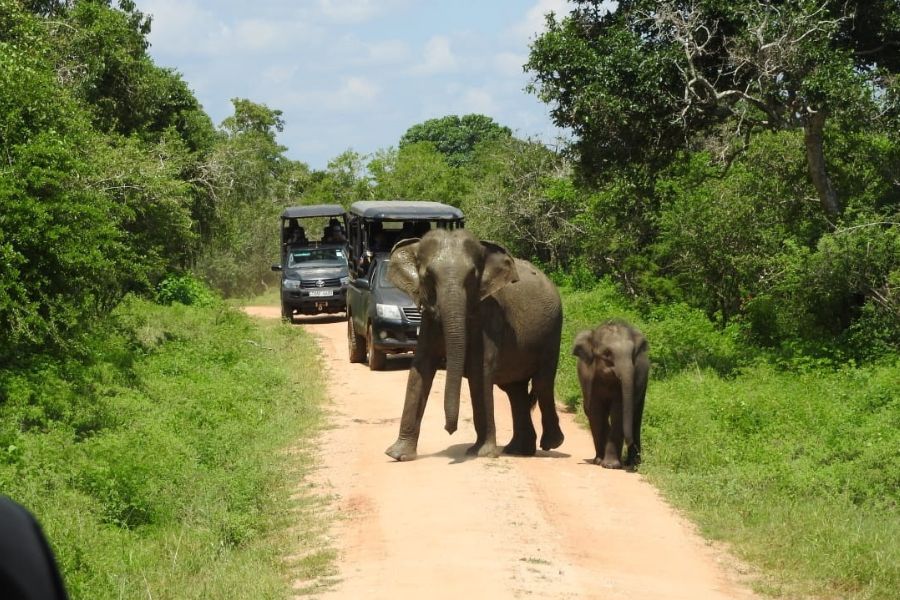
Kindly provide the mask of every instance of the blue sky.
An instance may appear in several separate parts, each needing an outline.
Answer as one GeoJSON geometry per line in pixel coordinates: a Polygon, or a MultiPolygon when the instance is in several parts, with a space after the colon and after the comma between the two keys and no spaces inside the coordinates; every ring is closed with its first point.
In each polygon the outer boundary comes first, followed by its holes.
{"type": "Polygon", "coordinates": [[[413,124],[450,114],[484,113],[523,137],[537,137],[550,144],[565,133],[553,127],[547,106],[523,90],[529,79],[521,67],[527,61],[529,43],[543,27],[545,12],[567,13],[567,0],[255,0],[137,0],[139,9],[153,16],[150,53],[159,65],[176,69],[183,76],[217,125],[231,113],[230,98],[243,97],[282,110],[287,125],[278,140],[289,149],[287,155],[322,170],[330,159],[349,148],[365,154],[397,144],[401,135],[413,124]]]}

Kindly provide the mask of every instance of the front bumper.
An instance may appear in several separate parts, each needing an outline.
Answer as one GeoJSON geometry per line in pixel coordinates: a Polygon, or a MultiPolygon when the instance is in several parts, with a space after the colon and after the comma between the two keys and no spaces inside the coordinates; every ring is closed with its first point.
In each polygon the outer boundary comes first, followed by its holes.
{"type": "Polygon", "coordinates": [[[380,318],[372,320],[372,345],[379,350],[390,353],[414,351],[418,342],[419,325],[410,323],[380,318]]]}
{"type": "Polygon", "coordinates": [[[282,289],[281,294],[282,305],[289,310],[307,314],[341,312],[346,309],[346,286],[334,288],[318,288],[282,289]]]}

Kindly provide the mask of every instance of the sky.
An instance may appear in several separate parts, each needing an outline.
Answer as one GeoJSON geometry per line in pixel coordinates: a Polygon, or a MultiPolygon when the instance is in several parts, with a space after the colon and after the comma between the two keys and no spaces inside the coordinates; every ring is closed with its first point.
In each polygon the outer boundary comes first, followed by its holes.
{"type": "Polygon", "coordinates": [[[530,79],[522,67],[528,59],[529,44],[543,28],[545,13],[567,14],[570,6],[564,0],[230,0],[137,0],[138,9],[152,16],[150,54],[158,65],[179,71],[217,126],[232,113],[231,98],[246,98],[282,111],[286,126],[278,138],[290,158],[304,162],[314,169],[325,169],[329,160],[349,149],[365,154],[397,145],[404,132],[414,124],[448,115],[483,114],[512,129],[518,137],[534,137],[551,144],[566,133],[553,126],[547,106],[523,90],[530,79]]]}

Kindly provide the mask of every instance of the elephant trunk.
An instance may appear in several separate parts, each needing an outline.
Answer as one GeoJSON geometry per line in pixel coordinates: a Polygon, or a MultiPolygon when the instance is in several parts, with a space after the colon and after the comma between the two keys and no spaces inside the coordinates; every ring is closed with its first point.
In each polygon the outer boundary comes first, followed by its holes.
{"type": "Polygon", "coordinates": [[[448,286],[448,290],[439,303],[443,326],[446,348],[446,380],[444,401],[445,417],[445,429],[451,434],[456,431],[458,423],[461,383],[464,370],[466,349],[466,307],[465,294],[461,286],[448,286]]]}

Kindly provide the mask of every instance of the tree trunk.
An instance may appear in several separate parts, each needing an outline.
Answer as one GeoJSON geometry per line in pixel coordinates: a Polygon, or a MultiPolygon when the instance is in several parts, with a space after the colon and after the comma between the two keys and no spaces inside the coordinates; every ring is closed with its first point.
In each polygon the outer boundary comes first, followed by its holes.
{"type": "Polygon", "coordinates": [[[820,111],[808,116],[804,128],[804,139],[810,176],[819,197],[821,205],[830,220],[834,221],[841,214],[841,207],[835,190],[827,174],[824,152],[824,132],[825,116],[824,112],[820,111]]]}

